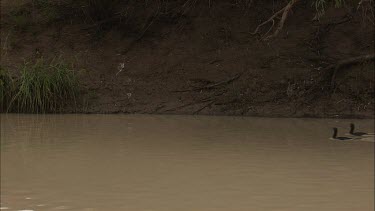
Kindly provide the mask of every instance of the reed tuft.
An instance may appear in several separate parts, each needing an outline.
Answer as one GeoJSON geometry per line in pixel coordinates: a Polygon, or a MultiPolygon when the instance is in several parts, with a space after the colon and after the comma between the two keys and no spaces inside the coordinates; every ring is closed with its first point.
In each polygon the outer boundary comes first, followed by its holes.
{"type": "Polygon", "coordinates": [[[39,59],[33,63],[25,63],[21,70],[21,75],[17,82],[17,88],[8,108],[11,111],[34,113],[56,112],[60,112],[63,107],[71,103],[75,103],[76,96],[78,92],[78,82],[75,74],[72,68],[60,59],[55,59],[50,62],[48,62],[43,59],[39,59]]]}

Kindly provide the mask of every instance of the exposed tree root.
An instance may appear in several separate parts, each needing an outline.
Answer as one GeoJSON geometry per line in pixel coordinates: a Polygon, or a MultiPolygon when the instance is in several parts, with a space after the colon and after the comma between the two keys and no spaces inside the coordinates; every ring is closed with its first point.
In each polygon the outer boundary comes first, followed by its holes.
{"type": "Polygon", "coordinates": [[[260,34],[259,29],[263,26],[270,23],[272,24],[270,28],[268,30],[263,36],[262,34],[262,39],[267,40],[276,37],[283,28],[284,25],[289,13],[292,8],[299,0],[291,0],[286,6],[277,12],[275,13],[267,20],[258,25],[254,32],[250,34],[256,35],[254,34],[260,34]],[[278,22],[277,27],[273,32],[271,35],[267,35],[273,30],[275,23],[275,19],[276,19],[279,18],[281,19],[278,22]]]}
{"type": "Polygon", "coordinates": [[[314,53],[318,55],[319,56],[321,56],[321,50],[324,49],[324,45],[322,41],[329,32],[335,27],[339,25],[344,24],[352,20],[353,18],[354,17],[350,14],[347,14],[345,15],[337,21],[329,22],[331,23],[321,24],[317,25],[317,29],[313,34],[313,38],[308,44],[314,53]]]}
{"type": "Polygon", "coordinates": [[[346,66],[356,64],[363,63],[367,61],[374,60],[375,58],[375,54],[368,54],[366,55],[354,57],[351,58],[338,61],[337,63],[329,66],[324,69],[326,71],[328,71],[328,73],[330,76],[330,83],[331,89],[333,89],[335,85],[335,81],[338,70],[346,66]]]}
{"type": "Polygon", "coordinates": [[[375,60],[375,54],[369,54],[361,56],[353,57],[347,59],[340,60],[336,63],[328,66],[322,70],[322,74],[323,73],[320,77],[309,89],[304,92],[304,96],[300,95],[297,97],[300,99],[304,98],[302,99],[309,101],[317,97],[317,95],[328,94],[333,92],[335,88],[336,76],[339,70],[347,66],[364,63],[373,60],[375,60]],[[325,92],[325,91],[330,91],[326,93],[325,92]],[[308,96],[307,98],[305,97],[308,96]]]}

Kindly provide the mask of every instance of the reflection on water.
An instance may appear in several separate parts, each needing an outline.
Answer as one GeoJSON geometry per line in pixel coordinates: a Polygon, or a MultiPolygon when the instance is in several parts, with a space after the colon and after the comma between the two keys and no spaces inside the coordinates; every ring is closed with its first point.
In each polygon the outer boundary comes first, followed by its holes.
{"type": "MultiPolygon", "coordinates": [[[[237,117],[149,116],[121,115],[1,115],[1,208],[11,210],[94,210],[167,211],[171,210],[208,211],[229,210],[233,211],[264,210],[312,210],[374,210],[374,148],[373,137],[361,141],[343,142],[329,140],[332,126],[339,127],[339,133],[343,135],[348,132],[348,125],[352,120],[253,118],[237,117]]],[[[359,130],[371,132],[374,126],[372,120],[355,120],[359,130]]]]}

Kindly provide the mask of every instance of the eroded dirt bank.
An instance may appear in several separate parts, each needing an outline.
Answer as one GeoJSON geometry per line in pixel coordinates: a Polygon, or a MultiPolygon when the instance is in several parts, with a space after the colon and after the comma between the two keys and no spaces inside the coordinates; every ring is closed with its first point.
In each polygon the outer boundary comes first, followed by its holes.
{"type": "Polygon", "coordinates": [[[345,9],[331,9],[318,21],[312,21],[314,14],[310,4],[300,3],[295,7],[284,28],[276,38],[266,42],[251,34],[258,24],[269,17],[276,6],[271,1],[255,4],[248,8],[235,4],[236,1],[218,1],[208,7],[206,3],[198,3],[194,9],[182,14],[172,10],[155,14],[136,5],[132,8],[137,16],[127,21],[113,23],[107,28],[95,22],[81,21],[75,17],[49,22],[35,22],[24,29],[18,29],[12,19],[14,8],[21,8],[26,4],[14,5],[2,0],[1,36],[2,50],[1,65],[17,76],[19,65],[25,60],[41,57],[49,58],[61,56],[74,64],[80,79],[82,93],[75,109],[67,107],[65,112],[92,113],[125,113],[235,115],[293,117],[362,117],[373,118],[374,106],[374,61],[344,66],[337,71],[332,89],[327,67],[348,59],[374,53],[374,26],[364,23],[360,15],[345,9]]]}

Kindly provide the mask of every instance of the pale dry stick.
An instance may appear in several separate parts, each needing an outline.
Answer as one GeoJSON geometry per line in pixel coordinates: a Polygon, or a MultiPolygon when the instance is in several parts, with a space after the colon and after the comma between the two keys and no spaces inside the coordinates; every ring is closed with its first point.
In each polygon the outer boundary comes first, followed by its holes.
{"type": "Polygon", "coordinates": [[[278,26],[274,33],[271,35],[266,37],[266,39],[270,39],[277,36],[281,30],[282,30],[289,13],[289,12],[295,3],[299,1],[300,0],[292,0],[285,8],[280,21],[279,22],[278,26]]]}
{"type": "Polygon", "coordinates": [[[264,40],[270,39],[276,37],[283,28],[286,20],[290,11],[294,5],[296,3],[301,0],[291,0],[286,6],[277,12],[275,13],[267,20],[258,25],[254,32],[250,34],[256,35],[254,34],[259,34],[259,31],[261,27],[271,22],[273,23],[265,35],[262,36],[264,40]],[[281,18],[276,29],[271,35],[267,36],[266,35],[273,29],[274,25],[274,19],[278,17],[281,13],[281,18]]]}
{"type": "Polygon", "coordinates": [[[268,35],[272,30],[273,26],[274,27],[275,22],[272,18],[272,24],[268,31],[266,32],[264,36],[268,35]]]}
{"type": "MultiPolygon", "coordinates": [[[[258,25],[254,32],[250,33],[253,35],[258,34],[259,32],[260,27],[261,27],[272,21],[274,21],[274,20],[278,15],[284,11],[285,7],[284,8],[280,10],[273,15],[267,20],[258,25]]],[[[274,25],[272,25],[271,30],[273,26],[274,25]]]]}

